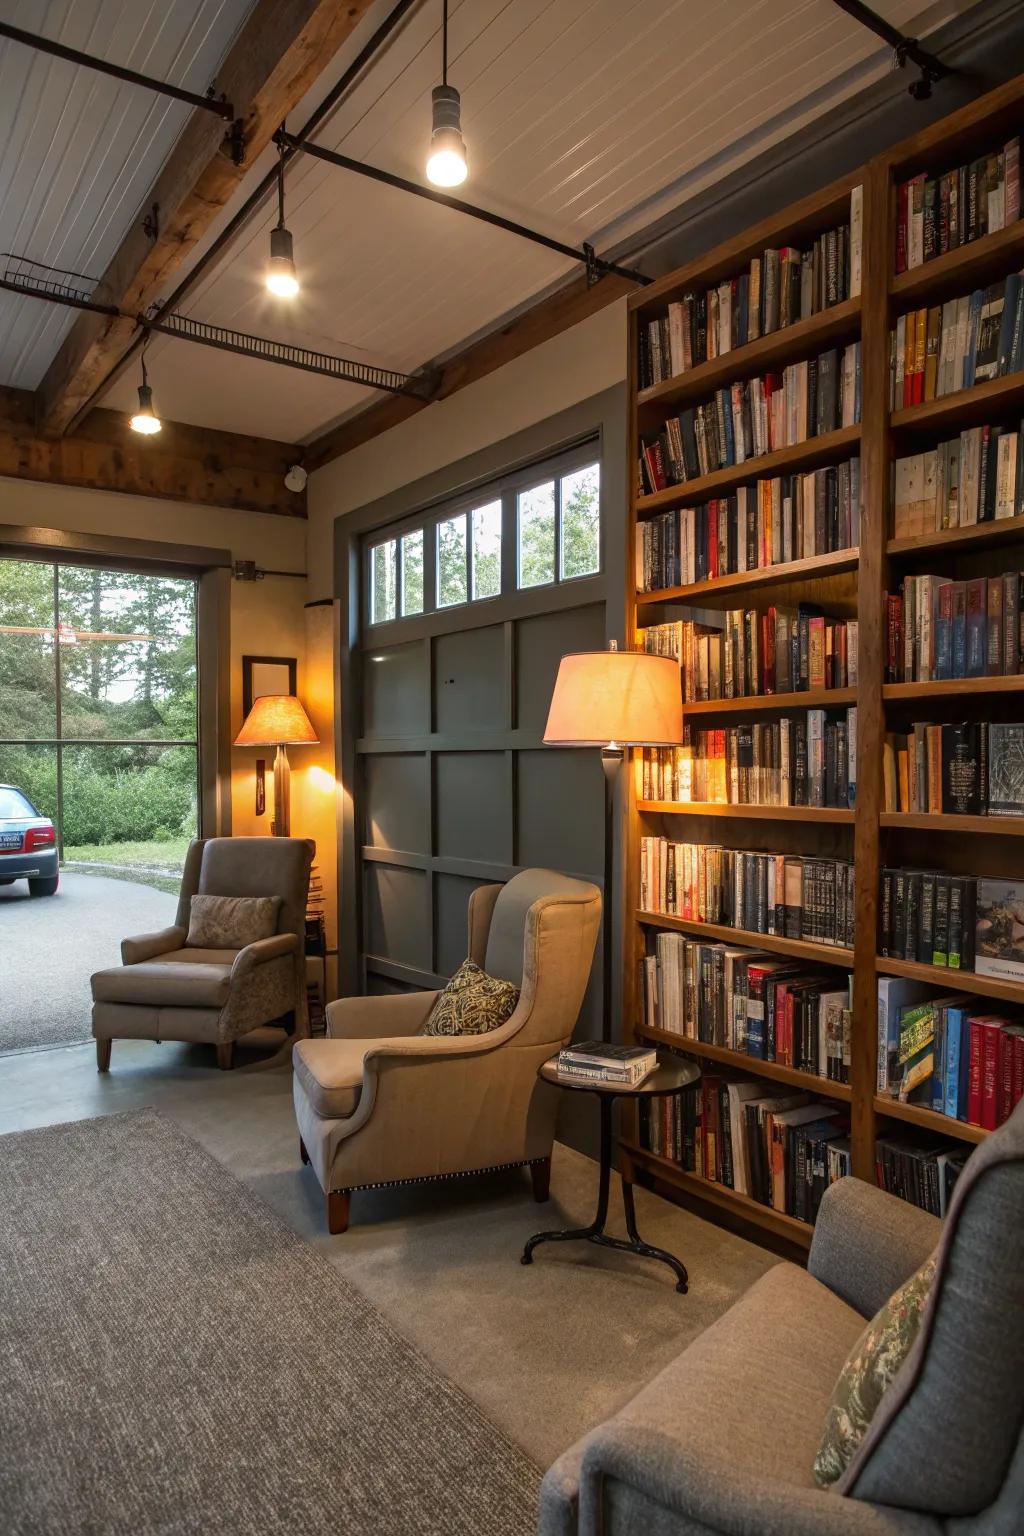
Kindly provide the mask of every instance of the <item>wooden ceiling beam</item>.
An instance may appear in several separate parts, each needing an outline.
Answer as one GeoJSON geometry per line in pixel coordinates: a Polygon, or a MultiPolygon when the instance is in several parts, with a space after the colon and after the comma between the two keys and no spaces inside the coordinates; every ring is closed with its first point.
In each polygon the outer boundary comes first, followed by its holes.
{"type": "Polygon", "coordinates": [[[301,518],[306,517],[306,492],[290,492],[283,481],[289,466],[301,459],[302,453],[295,445],[165,421],[159,434],[145,439],[131,430],[122,412],[100,409],[89,412],[75,431],[60,438],[43,438],[34,426],[34,401],[31,392],[0,388],[0,476],[301,518]]]}
{"type": "MultiPolygon", "coordinates": [[[[245,147],[240,165],[234,164],[225,146],[223,123],[199,108],[192,114],[145,201],[144,208],[159,205],[159,229],[155,240],[144,232],[141,216],[130,228],[97,287],[95,297],[132,315],[142,313],[170,287],[193,248],[206,234],[287,115],[298,104],[370,8],[373,0],[259,0],[217,75],[216,86],[235,106],[244,123],[245,147]]],[[[36,398],[36,422],[42,435],[65,433],[85,411],[132,340],[134,321],[81,313],[40,383],[36,398]]]]}
{"type": "MultiPolygon", "coordinates": [[[[439,365],[442,383],[435,399],[445,399],[634,291],[636,284],[615,275],[607,275],[589,288],[583,275],[513,318],[439,365]]],[[[431,402],[394,395],[376,403],[321,435],[307,447],[303,461],[309,471],[317,469],[384,433],[429,406],[431,402]]]]}

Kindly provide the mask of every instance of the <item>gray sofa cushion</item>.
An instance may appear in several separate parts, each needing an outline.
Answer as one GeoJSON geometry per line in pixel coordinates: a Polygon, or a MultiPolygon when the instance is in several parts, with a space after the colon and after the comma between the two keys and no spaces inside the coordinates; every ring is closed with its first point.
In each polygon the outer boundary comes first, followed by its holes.
{"type": "Polygon", "coordinates": [[[184,951],[137,964],[100,971],[91,977],[93,1002],[145,1005],[161,1007],[223,1008],[229,994],[231,964],[234,958],[232,951],[184,951]],[[200,963],[194,957],[205,953],[225,953],[231,957],[226,963],[200,963]]]}
{"type": "Polygon", "coordinates": [[[873,1502],[949,1516],[975,1514],[993,1503],[1003,1486],[1024,1422],[1024,1157],[1024,1101],[1006,1123],[972,1154],[957,1184],[938,1250],[939,1261],[932,1296],[914,1347],[880,1405],[863,1444],[835,1489],[873,1502]],[[979,1404],[984,1406],[984,1430],[979,1425],[979,1404]]]}

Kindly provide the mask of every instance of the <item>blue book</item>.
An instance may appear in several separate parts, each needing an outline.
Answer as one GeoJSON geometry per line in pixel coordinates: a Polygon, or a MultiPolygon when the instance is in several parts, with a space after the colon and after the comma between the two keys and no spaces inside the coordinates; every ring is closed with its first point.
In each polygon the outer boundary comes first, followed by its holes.
{"type": "Polygon", "coordinates": [[[947,680],[954,678],[953,663],[953,623],[951,617],[937,614],[935,621],[935,675],[938,680],[947,680]]]}
{"type": "Polygon", "coordinates": [[[975,381],[976,356],[982,309],[985,301],[985,291],[980,289],[973,292],[970,297],[969,320],[969,329],[961,382],[963,388],[971,388],[975,381]]]}
{"type": "Polygon", "coordinates": [[[953,582],[953,610],[951,656],[952,678],[965,678],[967,674],[966,592],[965,582],[953,582]]]}
{"type": "Polygon", "coordinates": [[[726,463],[730,466],[737,464],[731,395],[731,389],[719,391],[719,398],[723,404],[721,414],[724,423],[725,435],[726,463]]]}
{"type": "Polygon", "coordinates": [[[968,1091],[970,1056],[970,1033],[969,1022],[972,1005],[966,1004],[959,1009],[961,1015],[959,1060],[957,1078],[956,1118],[964,1123],[967,1119],[968,1091]]]}
{"type": "Polygon", "coordinates": [[[964,1017],[964,1009],[951,1006],[946,1009],[945,1061],[944,1065],[945,1079],[943,1113],[952,1118],[957,1118],[960,1099],[959,1088],[961,1045],[964,1017]]]}

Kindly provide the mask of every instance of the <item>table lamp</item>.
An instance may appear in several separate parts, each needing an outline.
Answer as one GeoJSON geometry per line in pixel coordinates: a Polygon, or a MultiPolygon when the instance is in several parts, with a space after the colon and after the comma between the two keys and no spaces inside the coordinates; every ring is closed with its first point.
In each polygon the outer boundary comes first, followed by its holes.
{"type": "Polygon", "coordinates": [[[300,700],[293,695],[265,695],[255,701],[235,740],[235,746],[276,746],[274,766],[274,816],[272,831],[277,836],[290,836],[290,769],[287,753],[288,745],[319,744],[316,732],[300,700]]]}
{"type": "Polygon", "coordinates": [[[603,958],[603,1039],[610,1040],[612,928],[610,907],[613,876],[614,828],[614,787],[626,746],[676,746],[682,741],[682,709],[679,664],[674,660],[641,652],[619,651],[614,639],[606,651],[567,654],[560,662],[543,739],[546,745],[600,747],[605,778],[604,915],[603,958]]]}

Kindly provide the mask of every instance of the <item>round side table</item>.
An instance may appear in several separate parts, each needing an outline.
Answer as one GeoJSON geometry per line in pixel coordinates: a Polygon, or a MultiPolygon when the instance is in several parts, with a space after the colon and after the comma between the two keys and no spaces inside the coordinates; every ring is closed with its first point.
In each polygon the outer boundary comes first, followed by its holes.
{"type": "Polygon", "coordinates": [[[600,1113],[600,1162],[598,1208],[593,1222],[588,1227],[537,1233],[526,1243],[521,1259],[524,1265],[532,1263],[533,1250],[543,1242],[585,1241],[658,1260],[668,1265],[677,1276],[676,1290],[684,1294],[689,1289],[686,1267],[675,1256],[642,1240],[637,1229],[632,1182],[622,1177],[622,1193],[628,1240],[606,1234],[605,1227],[608,1211],[612,1146],[612,1106],[617,1098],[643,1099],[678,1095],[700,1079],[700,1070],[696,1065],[659,1051],[657,1069],[638,1085],[575,1080],[559,1073],[556,1056],[541,1065],[539,1074],[545,1081],[570,1091],[593,1093],[598,1098],[600,1113]]]}

